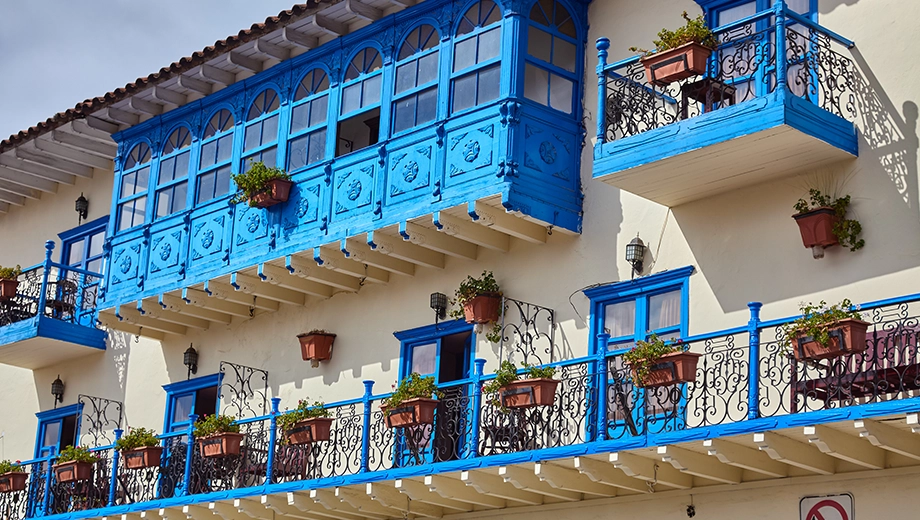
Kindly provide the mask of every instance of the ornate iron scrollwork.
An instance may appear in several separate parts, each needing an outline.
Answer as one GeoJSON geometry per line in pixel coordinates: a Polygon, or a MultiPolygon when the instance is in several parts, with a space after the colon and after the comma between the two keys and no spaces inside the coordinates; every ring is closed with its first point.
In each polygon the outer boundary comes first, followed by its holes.
{"type": "Polygon", "coordinates": [[[533,365],[540,365],[554,362],[556,358],[554,339],[555,335],[555,314],[554,310],[534,304],[505,297],[502,303],[500,359],[513,359],[519,356],[521,362],[533,365]]]}
{"type": "Polygon", "coordinates": [[[221,360],[220,365],[221,382],[219,392],[222,414],[231,415],[239,419],[263,416],[268,413],[269,390],[268,385],[268,372],[261,369],[236,364],[221,360]]]}
{"type": "Polygon", "coordinates": [[[115,442],[115,430],[121,427],[123,416],[123,402],[81,394],[77,398],[78,404],[82,405],[82,414],[76,426],[79,430],[78,444],[91,447],[97,447],[109,445],[115,442]]]}

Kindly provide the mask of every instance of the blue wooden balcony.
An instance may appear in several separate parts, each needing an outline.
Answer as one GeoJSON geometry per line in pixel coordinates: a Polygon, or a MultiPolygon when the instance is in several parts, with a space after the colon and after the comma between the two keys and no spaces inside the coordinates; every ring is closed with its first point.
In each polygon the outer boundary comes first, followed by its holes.
{"type": "Polygon", "coordinates": [[[599,355],[555,362],[559,384],[554,405],[505,412],[490,403],[496,396],[483,394],[484,362],[478,361],[472,377],[446,386],[432,427],[389,428],[379,404],[388,394],[374,394],[374,382],[366,381],[364,395],[327,405],[334,421],[330,440],[302,446],[285,445],[275,428],[281,400],[273,398],[271,414],[239,419],[244,438],[241,456],[204,459],[190,429],[161,436],[165,451],[159,467],[130,471],[110,446],[98,446],[94,477],[78,485],[55,482],[46,462],[52,457],[25,463],[31,475],[28,489],[0,496],[0,514],[12,520],[33,516],[67,519],[109,517],[147,511],[163,517],[245,513],[255,518],[270,518],[273,512],[298,518],[318,511],[330,515],[349,515],[359,511],[383,517],[402,517],[409,499],[411,511],[433,519],[452,512],[511,507],[612,496],[620,490],[655,492],[771,478],[855,472],[920,462],[916,433],[920,433],[920,341],[917,324],[920,313],[920,293],[860,306],[870,323],[864,352],[816,362],[798,362],[783,346],[783,326],[794,318],[761,320],[759,303],[750,303],[750,320],[741,326],[682,339],[689,351],[701,354],[694,382],[652,389],[634,388],[617,353],[607,350],[608,335],[597,336],[599,355]]]}
{"type": "Polygon", "coordinates": [[[46,260],[41,264],[27,269],[19,276],[16,295],[7,299],[0,299],[0,363],[24,368],[35,369],[104,351],[106,333],[96,327],[96,301],[102,275],[81,269],[60,264],[50,261],[55,242],[46,242],[46,260]]]}
{"type": "Polygon", "coordinates": [[[778,0],[773,8],[714,29],[720,43],[711,55],[707,73],[662,86],[649,83],[638,56],[608,65],[609,39],[598,39],[598,122],[593,171],[594,177],[619,188],[671,207],[731,190],[809,171],[827,164],[854,158],[858,153],[855,119],[859,86],[856,67],[847,54],[855,43],[789,10],[778,0]]]}

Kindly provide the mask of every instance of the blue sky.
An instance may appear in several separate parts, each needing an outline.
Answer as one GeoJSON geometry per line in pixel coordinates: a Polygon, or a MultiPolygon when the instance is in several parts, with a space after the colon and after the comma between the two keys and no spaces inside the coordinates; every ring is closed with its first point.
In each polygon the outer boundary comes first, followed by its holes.
{"type": "Polygon", "coordinates": [[[291,7],[296,0],[0,0],[0,69],[3,79],[0,83],[0,140],[92,97],[99,96],[158,70],[174,61],[291,7]]]}

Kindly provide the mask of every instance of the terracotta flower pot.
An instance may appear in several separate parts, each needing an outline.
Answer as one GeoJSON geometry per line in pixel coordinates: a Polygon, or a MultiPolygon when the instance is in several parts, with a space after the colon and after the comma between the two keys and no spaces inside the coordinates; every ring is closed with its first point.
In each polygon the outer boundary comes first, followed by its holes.
{"type": "Polygon", "coordinates": [[[651,365],[646,376],[640,380],[635,369],[632,369],[632,378],[638,387],[649,388],[692,382],[696,381],[696,369],[698,360],[703,354],[682,351],[664,355],[651,365]]]}
{"type": "Polygon", "coordinates": [[[392,408],[384,406],[380,407],[386,418],[387,426],[391,428],[402,427],[409,427],[427,424],[433,424],[435,413],[438,403],[437,399],[423,398],[415,398],[402,402],[397,406],[392,408]]]}
{"type": "Polygon", "coordinates": [[[0,493],[7,493],[21,491],[25,490],[28,477],[28,473],[19,471],[14,472],[10,472],[0,475],[0,493]]]}
{"type": "Polygon", "coordinates": [[[71,461],[53,465],[53,469],[57,482],[64,483],[88,480],[93,477],[93,469],[94,463],[71,461]]]}
{"type": "Polygon", "coordinates": [[[268,182],[268,186],[265,191],[254,195],[250,198],[250,205],[261,208],[266,208],[284,202],[288,200],[293,182],[288,180],[278,179],[274,179],[268,182]]]}
{"type": "Polygon", "coordinates": [[[805,248],[812,248],[816,246],[827,247],[838,244],[838,239],[834,233],[833,228],[838,219],[834,210],[828,207],[821,207],[804,213],[792,215],[799,227],[803,242],[805,248]]]}
{"type": "Polygon", "coordinates": [[[797,361],[829,359],[849,354],[864,352],[867,348],[866,336],[869,323],[858,319],[849,318],[832,323],[828,327],[830,341],[825,345],[820,344],[810,336],[806,336],[804,332],[797,333],[792,342],[793,353],[797,361]]]}
{"type": "Polygon", "coordinates": [[[694,41],[669,50],[660,52],[643,57],[640,61],[644,66],[648,82],[653,85],[664,86],[676,81],[691,77],[705,74],[707,70],[707,62],[713,50],[694,41]]]}
{"type": "Polygon", "coordinates": [[[15,297],[18,289],[19,281],[15,279],[0,279],[0,300],[6,301],[11,299],[15,297]]]}
{"type": "Polygon", "coordinates": [[[529,379],[519,380],[501,388],[499,392],[502,406],[509,408],[528,408],[538,406],[549,406],[554,404],[556,391],[559,381],[548,378],[540,378],[536,379],[529,379]]]}
{"type": "Polygon", "coordinates": [[[126,450],[120,453],[125,462],[125,466],[129,469],[142,469],[156,467],[160,466],[162,453],[164,448],[159,446],[145,447],[130,450],[126,450]]]}
{"type": "Polygon", "coordinates": [[[236,456],[240,454],[241,443],[244,435],[240,433],[236,433],[226,432],[202,438],[199,442],[201,455],[207,458],[231,456],[236,456]]]}
{"type": "Polygon", "coordinates": [[[331,434],[331,426],[334,421],[334,418],[327,418],[319,417],[317,418],[306,419],[296,423],[289,429],[285,433],[288,442],[293,445],[301,445],[316,442],[329,441],[331,434]]]}
{"type": "Polygon", "coordinates": [[[297,336],[300,342],[303,361],[325,361],[331,359],[331,354],[336,334],[315,333],[317,334],[305,334],[297,336]]]}
{"type": "Polygon", "coordinates": [[[502,300],[501,294],[497,293],[485,293],[477,296],[465,303],[463,307],[466,323],[481,324],[498,321],[500,315],[502,300]]]}

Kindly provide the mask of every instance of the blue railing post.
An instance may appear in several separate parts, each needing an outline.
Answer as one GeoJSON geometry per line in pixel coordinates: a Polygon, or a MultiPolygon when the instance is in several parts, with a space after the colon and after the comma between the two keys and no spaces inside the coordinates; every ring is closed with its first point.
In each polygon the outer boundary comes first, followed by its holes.
{"type": "Polygon", "coordinates": [[[602,441],[606,439],[607,427],[607,365],[606,361],[607,345],[609,341],[610,335],[605,332],[597,335],[596,353],[595,351],[596,359],[595,365],[596,371],[596,392],[595,394],[596,412],[595,441],[602,441]]]}
{"type": "MultiPolygon", "coordinates": [[[[113,448],[111,473],[110,478],[110,486],[108,496],[108,506],[110,507],[114,505],[118,478],[118,473],[120,454],[116,448],[113,448]]],[[[123,434],[123,430],[121,428],[114,430],[116,444],[123,434]]]]}
{"type": "Polygon", "coordinates": [[[755,419],[760,417],[759,404],[759,369],[760,347],[760,311],[762,307],[762,303],[758,302],[750,302],[748,306],[750,310],[750,319],[748,323],[749,347],[748,399],[748,419],[755,419]]]}
{"type": "Polygon", "coordinates": [[[486,360],[481,358],[474,359],[474,368],[472,380],[472,397],[470,401],[472,409],[471,412],[471,430],[468,447],[466,451],[465,458],[474,458],[479,456],[478,449],[482,410],[482,381],[486,360]]]}
{"type": "Polygon", "coordinates": [[[188,495],[191,475],[195,441],[194,437],[195,423],[198,418],[198,414],[189,414],[189,426],[187,432],[187,437],[186,456],[183,481],[179,491],[179,496],[184,496],[188,495]]]}
{"type": "Polygon", "coordinates": [[[787,68],[786,45],[786,5],[785,0],[776,0],[774,4],[775,22],[776,72],[777,93],[784,98],[787,90],[787,68]]]}
{"type": "Polygon", "coordinates": [[[274,459],[276,451],[277,441],[277,418],[280,413],[279,410],[281,399],[277,397],[272,397],[271,402],[270,429],[269,434],[269,449],[266,467],[266,483],[269,484],[273,483],[273,471],[274,459]]]}
{"type": "Polygon", "coordinates": [[[597,140],[596,147],[604,143],[606,131],[605,111],[606,71],[608,52],[610,45],[609,38],[602,37],[597,40],[596,45],[598,52],[598,63],[597,67],[598,83],[598,90],[597,94],[598,98],[596,119],[597,121],[597,140]]]}
{"type": "Polygon", "coordinates": [[[50,273],[52,268],[52,255],[55,245],[54,241],[48,240],[45,244],[46,253],[43,267],[42,279],[37,311],[36,315],[40,317],[44,315],[46,302],[46,295],[50,273]]]}
{"type": "Polygon", "coordinates": [[[361,463],[360,472],[364,473],[368,471],[369,460],[370,442],[371,416],[371,399],[374,385],[374,381],[365,379],[364,383],[365,391],[362,400],[364,405],[363,416],[363,429],[361,453],[361,463]]]}
{"type": "Polygon", "coordinates": [[[49,515],[50,511],[51,487],[51,483],[53,476],[53,461],[56,454],[56,450],[53,446],[49,448],[49,455],[47,461],[45,480],[43,495],[41,515],[45,516],[49,515]]]}

